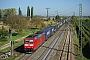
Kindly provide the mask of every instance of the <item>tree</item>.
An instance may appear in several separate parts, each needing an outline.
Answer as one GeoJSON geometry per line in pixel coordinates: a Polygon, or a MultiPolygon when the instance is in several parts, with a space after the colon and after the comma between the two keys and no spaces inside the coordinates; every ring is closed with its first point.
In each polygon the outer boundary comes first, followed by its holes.
{"type": "Polygon", "coordinates": [[[31,18],[33,18],[33,7],[31,7],[31,18]]]}
{"type": "Polygon", "coordinates": [[[22,16],[22,11],[20,10],[20,6],[18,10],[20,16],[21,14],[22,16]]]}
{"type": "Polygon", "coordinates": [[[2,28],[0,31],[0,39],[3,41],[7,41],[7,37],[5,36],[8,36],[8,31],[4,29],[3,25],[2,28]]]}
{"type": "Polygon", "coordinates": [[[10,28],[16,29],[16,30],[20,35],[22,33],[22,29],[26,29],[28,25],[28,22],[30,21],[26,20],[26,18],[20,15],[10,15],[12,16],[8,16],[6,19],[7,22],[5,23],[10,26],[12,27],[10,28]]]}
{"type": "Polygon", "coordinates": [[[8,9],[4,9],[3,12],[4,18],[3,19],[3,23],[7,25],[8,22],[5,20],[8,19],[8,16],[15,15],[16,15],[16,9],[14,8],[6,8],[8,9]]]}
{"type": "Polygon", "coordinates": [[[2,10],[0,8],[0,18],[2,18],[2,10]]]}
{"type": "Polygon", "coordinates": [[[75,16],[72,16],[71,19],[73,20],[77,20],[79,19],[75,16]]]}
{"type": "Polygon", "coordinates": [[[28,5],[27,10],[27,16],[30,16],[30,9],[28,5]]]}
{"type": "Polygon", "coordinates": [[[53,20],[55,20],[54,17],[53,20]]]}
{"type": "Polygon", "coordinates": [[[3,12],[4,16],[16,15],[16,9],[14,8],[6,8],[8,9],[4,9],[3,12]]]}
{"type": "Polygon", "coordinates": [[[46,27],[46,24],[44,22],[44,20],[43,20],[38,17],[33,17],[31,21],[30,22],[30,27],[40,28],[41,29],[46,27]]]}
{"type": "Polygon", "coordinates": [[[90,16],[87,17],[90,19],[90,16]]]}
{"type": "Polygon", "coordinates": [[[57,16],[55,18],[58,23],[60,20],[61,20],[59,15],[55,15],[57,16]]]}
{"type": "Polygon", "coordinates": [[[48,20],[52,19],[50,18],[49,16],[48,20]]]}

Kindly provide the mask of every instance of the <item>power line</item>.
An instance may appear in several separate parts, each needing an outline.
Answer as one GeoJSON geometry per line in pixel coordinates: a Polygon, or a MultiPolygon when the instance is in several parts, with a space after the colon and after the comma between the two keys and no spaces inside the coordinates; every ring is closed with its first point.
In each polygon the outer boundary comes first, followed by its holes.
{"type": "Polygon", "coordinates": [[[58,13],[63,13],[64,12],[72,9],[80,5],[78,5],[71,7],[71,8],[64,11],[58,13]]]}
{"type": "Polygon", "coordinates": [[[65,10],[67,11],[72,9],[80,5],[75,5],[77,6],[71,7],[72,8],[65,10]]]}
{"type": "Polygon", "coordinates": [[[72,15],[75,16],[75,12],[70,12],[74,14],[72,15]]]}

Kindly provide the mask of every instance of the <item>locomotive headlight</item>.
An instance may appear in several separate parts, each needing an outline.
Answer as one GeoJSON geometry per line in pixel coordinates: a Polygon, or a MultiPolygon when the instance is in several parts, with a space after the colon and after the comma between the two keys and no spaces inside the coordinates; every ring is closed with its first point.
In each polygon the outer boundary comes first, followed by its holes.
{"type": "Polygon", "coordinates": [[[28,44],[25,44],[25,46],[28,46],[28,44]]]}
{"type": "Polygon", "coordinates": [[[30,44],[30,46],[33,46],[33,44],[30,44]]]}
{"type": "Polygon", "coordinates": [[[33,40],[28,41],[31,42],[33,42],[33,40]]]}

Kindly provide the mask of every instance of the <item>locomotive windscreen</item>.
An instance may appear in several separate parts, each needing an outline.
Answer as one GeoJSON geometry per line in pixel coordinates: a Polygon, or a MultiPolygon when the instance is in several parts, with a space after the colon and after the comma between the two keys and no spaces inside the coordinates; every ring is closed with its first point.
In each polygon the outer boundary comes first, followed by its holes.
{"type": "Polygon", "coordinates": [[[34,34],[43,34],[41,33],[43,32],[39,31],[34,34]]]}
{"type": "Polygon", "coordinates": [[[26,37],[27,38],[32,38],[38,36],[37,34],[33,34],[26,37]]]}

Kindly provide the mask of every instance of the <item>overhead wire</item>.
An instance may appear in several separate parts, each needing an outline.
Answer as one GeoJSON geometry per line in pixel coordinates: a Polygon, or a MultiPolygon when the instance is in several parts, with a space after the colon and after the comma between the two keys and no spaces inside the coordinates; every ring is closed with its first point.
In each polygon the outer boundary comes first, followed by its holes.
{"type": "Polygon", "coordinates": [[[71,8],[64,11],[58,13],[62,13],[72,9],[80,5],[75,5],[77,6],[71,7],[71,8]]]}

